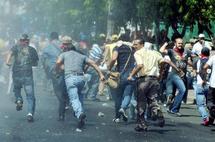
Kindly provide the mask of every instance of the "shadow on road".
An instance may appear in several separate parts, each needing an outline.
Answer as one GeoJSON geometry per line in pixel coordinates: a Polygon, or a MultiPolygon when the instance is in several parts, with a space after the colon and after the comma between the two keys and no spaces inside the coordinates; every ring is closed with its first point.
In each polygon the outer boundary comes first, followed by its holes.
{"type": "Polygon", "coordinates": [[[164,134],[169,132],[173,132],[177,130],[173,130],[163,129],[149,129],[148,132],[154,132],[160,134],[164,134]]]}
{"type": "Polygon", "coordinates": [[[188,115],[184,114],[180,117],[198,117],[199,119],[199,116],[197,115],[188,115]]]}

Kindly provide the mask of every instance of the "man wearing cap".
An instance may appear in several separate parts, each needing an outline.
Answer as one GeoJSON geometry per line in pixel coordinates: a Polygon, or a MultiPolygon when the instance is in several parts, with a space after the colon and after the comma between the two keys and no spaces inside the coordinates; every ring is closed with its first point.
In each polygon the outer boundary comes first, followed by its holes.
{"type": "Polygon", "coordinates": [[[73,50],[77,50],[76,49],[72,42],[72,38],[68,36],[64,36],[62,39],[62,43],[61,47],[64,53],[65,52],[72,50],[71,49],[72,47],[73,50]]]}
{"type": "Polygon", "coordinates": [[[34,88],[33,73],[32,68],[33,66],[37,66],[38,62],[39,59],[36,51],[33,47],[29,46],[29,38],[27,34],[23,34],[20,38],[19,43],[13,47],[11,49],[6,62],[8,66],[12,66],[12,75],[14,86],[14,92],[16,99],[16,110],[18,111],[22,110],[23,104],[23,99],[21,95],[21,88],[23,87],[27,97],[28,106],[28,110],[27,119],[29,122],[33,122],[33,117],[35,110],[35,101],[34,88]],[[12,65],[11,61],[13,57],[13,63],[12,65]]]}
{"type": "Polygon", "coordinates": [[[193,71],[195,76],[194,75],[193,85],[194,91],[196,94],[197,90],[197,79],[196,81],[197,77],[196,75],[197,67],[197,63],[198,61],[201,57],[201,50],[205,47],[209,49],[210,50],[212,49],[210,45],[209,46],[208,42],[205,41],[205,35],[201,33],[200,35],[199,33],[198,40],[193,46],[192,50],[193,56],[192,54],[193,58],[192,56],[193,67],[193,71]]]}
{"type": "Polygon", "coordinates": [[[198,57],[201,53],[201,51],[203,47],[209,48],[211,51],[211,47],[205,40],[205,35],[203,34],[199,34],[198,38],[198,42],[194,44],[192,51],[192,53],[196,54],[198,57]]]}
{"type": "Polygon", "coordinates": [[[120,118],[122,118],[124,122],[128,121],[128,117],[126,113],[126,109],[127,110],[130,103],[132,94],[133,94],[134,88],[134,80],[129,80],[128,82],[127,78],[135,65],[134,52],[135,52],[134,48],[133,48],[126,44],[124,44],[130,41],[129,36],[125,35],[127,34],[122,34],[119,39],[120,41],[121,42],[117,43],[115,48],[113,49],[112,58],[108,67],[109,72],[110,71],[115,70],[120,73],[120,77],[119,82],[120,82],[117,88],[111,88],[111,93],[113,96],[115,103],[115,116],[113,120],[113,122],[118,123],[120,122],[120,118]],[[117,61],[117,63],[116,67],[114,67],[116,63],[117,61]]]}
{"type": "Polygon", "coordinates": [[[66,84],[68,94],[70,101],[70,103],[74,111],[75,115],[78,119],[79,120],[77,129],[75,130],[79,131],[83,131],[81,129],[83,128],[85,121],[86,116],[84,112],[83,105],[83,95],[81,92],[81,91],[83,88],[85,83],[84,72],[84,68],[86,64],[90,65],[91,66],[96,70],[100,77],[101,82],[102,81],[104,80],[104,76],[96,64],[90,59],[86,56],[79,53],[80,52],[74,51],[71,47],[71,50],[67,52],[62,53],[58,58],[56,64],[56,71],[60,71],[62,69],[61,66],[64,65],[65,82],[66,84]]]}
{"type": "Polygon", "coordinates": [[[113,49],[117,46],[116,43],[118,40],[118,36],[116,35],[112,35],[111,39],[111,43],[110,44],[106,44],[105,47],[104,56],[102,64],[107,63],[108,65],[111,60],[112,58],[113,49]]]}
{"type": "Polygon", "coordinates": [[[64,76],[63,72],[57,73],[56,74],[55,67],[56,61],[58,57],[63,51],[60,47],[60,43],[58,33],[56,32],[52,32],[50,35],[50,42],[48,46],[43,49],[42,54],[42,61],[43,67],[45,71],[48,78],[51,79],[55,95],[56,95],[59,102],[58,110],[59,116],[58,120],[60,121],[64,121],[65,114],[66,100],[66,89],[65,85],[64,76]]]}

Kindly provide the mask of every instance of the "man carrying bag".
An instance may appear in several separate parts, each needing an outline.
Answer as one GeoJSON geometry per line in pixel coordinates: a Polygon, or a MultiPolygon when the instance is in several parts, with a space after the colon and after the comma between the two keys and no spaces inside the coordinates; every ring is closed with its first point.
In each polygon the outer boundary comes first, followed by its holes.
{"type": "MultiPolygon", "coordinates": [[[[113,53],[112,59],[109,66],[109,69],[110,71],[113,67],[116,61],[117,61],[116,70],[116,72],[111,72],[108,81],[108,83],[111,88],[111,92],[115,102],[115,118],[112,120],[117,123],[120,121],[120,117],[122,116],[124,121],[127,121],[128,119],[127,115],[126,115],[125,111],[130,103],[131,97],[134,90],[134,82],[132,81],[128,81],[127,79],[134,66],[134,49],[124,44],[120,45],[122,46],[118,46],[114,48],[113,53]],[[113,83],[112,86],[110,80],[112,80],[113,83]]],[[[129,41],[126,35],[122,35],[120,38],[123,42],[125,41],[129,41]]]]}

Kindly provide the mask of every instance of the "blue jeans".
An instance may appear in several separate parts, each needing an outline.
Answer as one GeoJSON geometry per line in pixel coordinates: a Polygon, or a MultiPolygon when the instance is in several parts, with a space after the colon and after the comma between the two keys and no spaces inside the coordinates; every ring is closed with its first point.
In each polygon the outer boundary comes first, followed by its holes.
{"type": "Polygon", "coordinates": [[[175,112],[179,112],[179,111],[183,97],[184,97],[185,93],[186,90],[185,85],[183,81],[177,74],[173,73],[169,73],[167,79],[166,87],[167,89],[167,96],[174,95],[172,94],[173,92],[173,86],[175,86],[178,90],[179,91],[175,98],[174,99],[173,105],[170,108],[171,111],[175,112]]]}
{"type": "Polygon", "coordinates": [[[196,97],[197,107],[200,114],[202,118],[202,120],[208,117],[208,114],[205,107],[206,105],[206,97],[208,94],[209,87],[208,85],[204,86],[203,86],[199,84],[197,84],[196,87],[196,97]]]}
{"type": "Polygon", "coordinates": [[[131,98],[130,105],[130,109],[129,114],[131,119],[135,119],[136,116],[135,111],[136,106],[137,108],[137,103],[135,95],[137,95],[133,93],[131,98]]]}
{"type": "Polygon", "coordinates": [[[135,87],[133,81],[128,81],[127,79],[130,72],[126,71],[128,72],[121,73],[120,82],[119,87],[114,91],[114,95],[113,95],[115,102],[115,110],[116,116],[114,117],[118,118],[120,117],[119,110],[120,108],[127,109],[129,106],[131,99],[131,97],[135,87]]]}
{"type": "Polygon", "coordinates": [[[35,105],[36,107],[35,101],[36,101],[34,93],[34,88],[33,77],[31,76],[29,77],[13,77],[14,87],[14,94],[16,98],[16,101],[21,100],[19,101],[23,102],[23,99],[21,95],[21,88],[23,87],[26,94],[26,98],[28,103],[27,102],[28,106],[28,113],[34,114],[35,112],[35,105]]]}
{"type": "Polygon", "coordinates": [[[84,78],[84,76],[78,76],[70,74],[65,76],[65,79],[67,90],[69,97],[70,101],[70,105],[71,105],[75,113],[75,115],[78,119],[80,115],[84,112],[83,105],[83,93],[82,95],[81,91],[83,88],[85,83],[84,78]]]}
{"type": "Polygon", "coordinates": [[[193,95],[196,95],[197,85],[197,81],[195,76],[192,83],[192,86],[195,94],[193,95]]]}

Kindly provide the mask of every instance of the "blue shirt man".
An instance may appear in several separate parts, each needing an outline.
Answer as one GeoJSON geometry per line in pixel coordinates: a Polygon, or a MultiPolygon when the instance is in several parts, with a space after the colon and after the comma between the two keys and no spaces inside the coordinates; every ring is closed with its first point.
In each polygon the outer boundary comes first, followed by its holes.
{"type": "Polygon", "coordinates": [[[56,73],[55,69],[56,63],[56,61],[59,55],[63,52],[61,48],[60,47],[60,42],[58,39],[58,33],[54,32],[53,31],[50,35],[50,44],[46,47],[44,49],[42,53],[42,61],[43,67],[48,78],[51,79],[53,87],[55,94],[57,97],[59,102],[59,106],[58,110],[59,114],[59,121],[64,121],[65,114],[66,100],[66,89],[65,85],[64,76],[63,72],[59,73],[56,73]]]}

